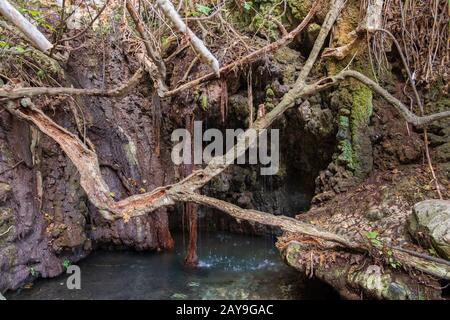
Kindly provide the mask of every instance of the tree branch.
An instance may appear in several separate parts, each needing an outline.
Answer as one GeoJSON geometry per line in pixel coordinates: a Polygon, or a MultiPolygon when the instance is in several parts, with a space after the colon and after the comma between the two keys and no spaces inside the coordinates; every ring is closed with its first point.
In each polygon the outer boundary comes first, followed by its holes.
{"type": "Polygon", "coordinates": [[[56,87],[33,87],[10,89],[0,88],[0,98],[15,99],[26,97],[31,97],[41,95],[59,95],[63,94],[76,95],[97,96],[112,97],[119,97],[124,95],[130,91],[135,86],[139,83],[145,72],[143,66],[136,71],[136,72],[127,82],[115,88],[107,90],[101,89],[82,89],[78,88],[56,87]]]}
{"type": "Polygon", "coordinates": [[[175,9],[172,3],[168,0],[157,0],[157,4],[167,18],[174,24],[178,31],[188,36],[193,46],[197,52],[203,59],[211,68],[217,76],[220,76],[219,71],[220,66],[218,61],[205,45],[186,25],[181,18],[175,9]]]}
{"type": "Polygon", "coordinates": [[[53,46],[43,34],[31,23],[18,11],[8,1],[4,0],[0,0],[0,13],[20,30],[33,44],[37,48],[43,52],[47,54],[53,46]]]}
{"type": "Polygon", "coordinates": [[[305,89],[298,97],[308,95],[314,94],[320,91],[330,88],[346,78],[354,78],[367,86],[382,97],[389,103],[404,117],[406,121],[418,127],[422,127],[434,121],[435,121],[450,117],[450,111],[446,111],[424,116],[418,116],[411,112],[408,107],[375,82],[366,76],[354,70],[344,70],[333,76],[322,79],[315,83],[308,85],[305,89]]]}
{"type": "MultiPolygon", "coordinates": [[[[301,23],[293,30],[278,40],[268,45],[253,52],[242,58],[219,69],[220,76],[224,76],[236,68],[253,62],[265,55],[287,45],[307,26],[318,10],[322,0],[316,0],[308,13],[301,23]]],[[[216,73],[209,73],[170,91],[166,92],[165,96],[167,97],[175,95],[185,90],[192,88],[217,77],[216,73]]]]}
{"type": "Polygon", "coordinates": [[[144,65],[149,73],[149,74],[152,79],[160,97],[164,96],[164,93],[168,90],[165,84],[166,72],[166,67],[164,62],[158,53],[151,47],[150,41],[139,16],[132,4],[130,0],[126,0],[126,5],[127,9],[135,24],[137,30],[141,37],[144,43],[147,53],[151,60],[150,61],[144,57],[142,60],[144,61],[144,65]],[[155,65],[156,67],[157,70],[155,70],[155,65]]]}

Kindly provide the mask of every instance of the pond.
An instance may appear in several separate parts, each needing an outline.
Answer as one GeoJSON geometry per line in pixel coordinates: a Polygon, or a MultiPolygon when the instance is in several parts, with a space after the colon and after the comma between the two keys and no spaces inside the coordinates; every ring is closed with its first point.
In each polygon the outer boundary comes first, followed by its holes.
{"type": "Polygon", "coordinates": [[[273,237],[248,236],[217,232],[201,232],[199,239],[199,264],[197,268],[187,268],[183,264],[187,240],[183,241],[183,235],[179,234],[174,236],[176,245],[172,252],[96,251],[77,264],[81,270],[81,290],[69,290],[66,285],[67,273],[52,279],[38,279],[30,289],[22,289],[6,295],[7,299],[328,299],[338,298],[337,294],[331,289],[323,284],[313,280],[301,278],[300,273],[285,265],[274,245],[273,237]]]}

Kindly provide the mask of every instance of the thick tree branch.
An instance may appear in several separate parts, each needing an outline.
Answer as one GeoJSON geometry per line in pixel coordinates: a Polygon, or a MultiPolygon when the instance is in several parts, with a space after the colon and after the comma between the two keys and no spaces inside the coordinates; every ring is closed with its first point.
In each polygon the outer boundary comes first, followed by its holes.
{"type": "Polygon", "coordinates": [[[59,95],[63,94],[76,95],[97,96],[112,97],[119,97],[126,94],[134,87],[138,84],[145,73],[144,67],[140,67],[136,72],[127,82],[118,87],[109,90],[99,89],[83,89],[77,88],[55,87],[33,87],[9,89],[0,88],[0,98],[15,99],[26,97],[32,97],[42,95],[59,95]]]}
{"type": "MultiPolygon", "coordinates": [[[[193,202],[199,204],[215,208],[228,214],[238,220],[245,220],[258,223],[269,226],[280,228],[281,230],[310,236],[334,243],[344,248],[359,252],[370,252],[370,248],[366,247],[364,242],[357,242],[339,234],[329,232],[311,224],[301,222],[295,219],[284,216],[277,216],[267,213],[255,210],[244,209],[225,201],[194,193],[179,193],[171,197],[178,201],[193,202]]],[[[402,248],[389,246],[396,260],[401,263],[403,267],[412,267],[425,273],[430,274],[442,279],[450,279],[450,266],[447,261],[424,255],[411,254],[402,248]]],[[[327,249],[336,245],[331,244],[327,244],[327,249]]]]}

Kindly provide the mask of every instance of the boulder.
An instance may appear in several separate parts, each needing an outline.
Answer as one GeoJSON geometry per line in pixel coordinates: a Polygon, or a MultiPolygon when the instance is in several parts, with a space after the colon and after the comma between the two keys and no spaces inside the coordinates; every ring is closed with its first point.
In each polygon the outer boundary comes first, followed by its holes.
{"type": "Polygon", "coordinates": [[[450,259],[450,201],[446,200],[425,200],[414,205],[411,217],[409,219],[408,227],[411,234],[420,244],[433,249],[443,258],[450,259]]]}

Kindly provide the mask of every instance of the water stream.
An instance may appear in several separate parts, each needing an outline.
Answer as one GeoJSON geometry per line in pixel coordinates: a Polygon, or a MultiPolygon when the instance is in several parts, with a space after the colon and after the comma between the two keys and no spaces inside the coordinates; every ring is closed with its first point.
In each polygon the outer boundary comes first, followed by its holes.
{"type": "Polygon", "coordinates": [[[69,275],[65,274],[53,279],[38,279],[30,289],[22,289],[8,295],[7,299],[324,299],[337,298],[332,290],[320,283],[300,278],[300,274],[283,263],[278,252],[274,247],[274,239],[266,237],[247,236],[225,233],[210,233],[201,232],[199,240],[199,268],[184,268],[183,263],[185,251],[181,234],[175,236],[176,246],[173,252],[96,251],[77,265],[81,268],[81,290],[67,290],[66,280],[69,275]]]}

